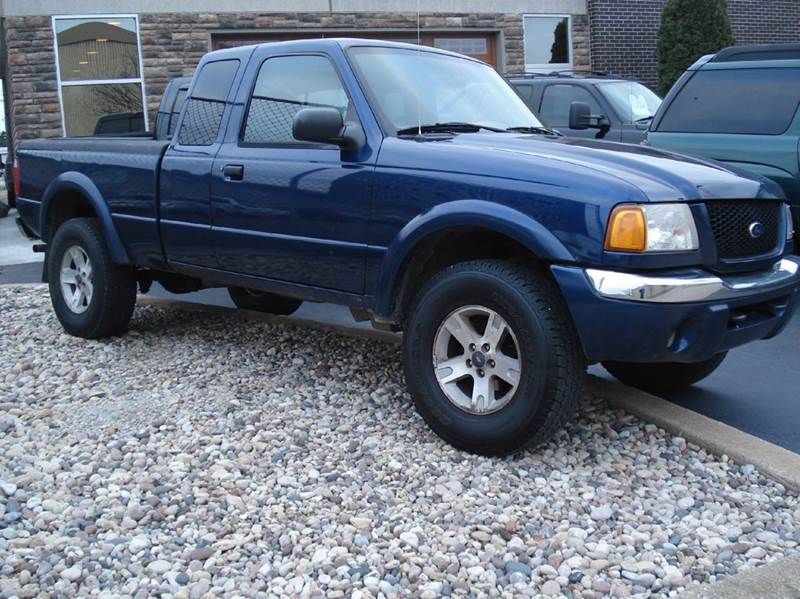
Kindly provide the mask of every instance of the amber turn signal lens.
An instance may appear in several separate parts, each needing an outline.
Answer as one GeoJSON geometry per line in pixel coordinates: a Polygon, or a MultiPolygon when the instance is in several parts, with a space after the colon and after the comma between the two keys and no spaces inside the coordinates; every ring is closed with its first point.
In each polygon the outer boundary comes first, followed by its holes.
{"type": "Polygon", "coordinates": [[[609,219],[605,243],[605,249],[615,251],[643,252],[646,248],[647,232],[644,210],[640,206],[630,205],[621,205],[614,208],[609,219]]]}

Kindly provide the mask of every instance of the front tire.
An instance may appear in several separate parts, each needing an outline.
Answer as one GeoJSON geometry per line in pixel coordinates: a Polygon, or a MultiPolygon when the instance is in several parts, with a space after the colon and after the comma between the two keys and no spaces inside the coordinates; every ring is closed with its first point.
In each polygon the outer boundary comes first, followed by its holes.
{"type": "Polygon", "coordinates": [[[88,339],[119,335],[125,331],[135,306],[137,285],[134,269],[113,263],[97,219],[91,218],[76,218],[67,221],[58,228],[54,235],[47,254],[47,270],[51,301],[58,320],[69,334],[88,339]]]}
{"type": "Polygon", "coordinates": [[[547,440],[571,418],[580,400],[585,376],[586,364],[568,311],[556,285],[544,276],[526,268],[499,261],[482,260],[457,264],[437,275],[422,288],[411,309],[403,337],[406,380],[418,411],[433,430],[446,441],[462,450],[484,455],[505,455],[547,440]]]}
{"type": "Polygon", "coordinates": [[[240,309],[256,311],[279,315],[289,315],[295,312],[302,304],[302,300],[297,299],[260,291],[236,287],[228,287],[229,295],[234,304],[240,309]]]}
{"type": "Polygon", "coordinates": [[[728,352],[722,352],[705,361],[690,363],[674,363],[670,362],[658,363],[602,362],[603,367],[616,378],[625,384],[650,392],[667,392],[683,390],[704,379],[714,372],[721,365],[728,352]]]}

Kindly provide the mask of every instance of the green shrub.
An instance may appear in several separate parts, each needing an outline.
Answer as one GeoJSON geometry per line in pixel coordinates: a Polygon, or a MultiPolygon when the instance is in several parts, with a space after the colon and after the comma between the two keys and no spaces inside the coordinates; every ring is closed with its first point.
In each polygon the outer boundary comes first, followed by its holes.
{"type": "Polygon", "coordinates": [[[703,55],[715,53],[721,49],[735,44],[727,11],[727,0],[667,0],[661,20],[657,45],[659,85],[662,94],[666,94],[675,82],[687,68],[703,55]]]}

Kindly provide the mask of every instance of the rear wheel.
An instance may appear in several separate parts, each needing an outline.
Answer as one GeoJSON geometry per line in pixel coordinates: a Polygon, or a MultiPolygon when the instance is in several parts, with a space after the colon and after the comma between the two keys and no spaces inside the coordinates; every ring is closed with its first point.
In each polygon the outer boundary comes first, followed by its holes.
{"type": "Polygon", "coordinates": [[[665,392],[682,390],[704,379],[718,368],[728,353],[722,352],[705,361],[692,363],[651,363],[603,362],[602,364],[607,371],[623,383],[651,392],[665,392]]]}
{"type": "Polygon", "coordinates": [[[231,299],[238,308],[280,315],[289,315],[295,312],[302,304],[302,300],[278,295],[267,292],[237,287],[229,287],[228,290],[231,299]]]}
{"type": "Polygon", "coordinates": [[[546,440],[572,416],[580,400],[585,374],[585,362],[567,309],[554,283],[538,273],[503,262],[483,260],[458,264],[437,275],[420,291],[412,308],[403,336],[406,379],[418,411],[437,434],[456,447],[482,455],[505,455],[546,440]]]}
{"type": "Polygon", "coordinates": [[[47,256],[47,269],[51,301],[57,317],[66,331],[75,336],[86,338],[97,338],[122,334],[126,329],[134,308],[136,299],[136,278],[133,268],[113,263],[97,219],[91,218],[75,218],[67,221],[59,227],[52,239],[47,256]]]}

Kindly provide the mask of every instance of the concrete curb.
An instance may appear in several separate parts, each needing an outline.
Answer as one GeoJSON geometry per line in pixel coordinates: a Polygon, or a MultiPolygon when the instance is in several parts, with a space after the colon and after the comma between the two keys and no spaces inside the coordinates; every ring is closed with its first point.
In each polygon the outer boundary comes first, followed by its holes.
{"type": "Polygon", "coordinates": [[[752,464],[763,474],[779,482],[792,491],[800,491],[800,455],[710,418],[634,388],[591,376],[589,380],[588,390],[606,399],[614,407],[623,409],[655,424],[719,455],[724,454],[739,464],[752,464]]]}
{"type": "Polygon", "coordinates": [[[800,555],[777,560],[755,569],[747,570],[713,583],[704,585],[687,591],[681,595],[681,599],[797,599],[800,595],[800,555]]]}
{"type": "Polygon", "coordinates": [[[364,337],[390,343],[398,344],[401,338],[400,334],[372,329],[362,329],[336,324],[326,323],[314,320],[270,314],[221,306],[217,306],[164,298],[139,295],[137,299],[137,304],[144,305],[156,305],[179,308],[188,311],[221,314],[229,314],[234,313],[238,316],[250,320],[279,324],[303,328],[310,328],[318,330],[335,332],[352,337],[364,337]]]}
{"type": "Polygon", "coordinates": [[[32,283],[31,282],[25,283],[18,283],[0,283],[0,287],[27,287],[42,286],[46,287],[47,283],[38,282],[32,283]]]}

